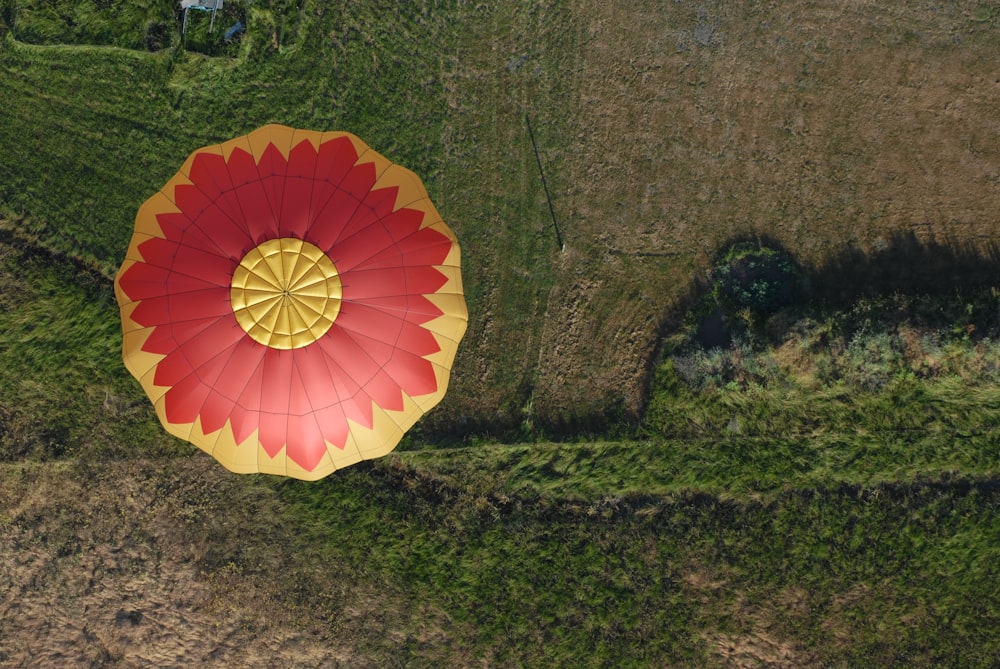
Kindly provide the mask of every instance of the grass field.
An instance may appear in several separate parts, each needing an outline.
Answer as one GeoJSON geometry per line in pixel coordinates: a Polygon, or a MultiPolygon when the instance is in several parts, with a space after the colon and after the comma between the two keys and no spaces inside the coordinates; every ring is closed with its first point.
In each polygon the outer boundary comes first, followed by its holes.
{"type": "Polygon", "coordinates": [[[0,0],[0,532],[0,666],[168,666],[991,667],[1000,653],[1000,286],[996,234],[1000,195],[998,123],[1000,14],[991,2],[592,2],[229,2],[211,34],[207,15],[193,14],[185,37],[171,1],[143,0],[121,11],[103,1],[0,0]],[[148,402],[121,364],[119,324],[111,281],[130,237],[135,211],[195,149],[271,123],[352,131],[389,158],[416,171],[461,243],[470,321],[446,398],[392,455],[311,484],[260,476],[236,477],[162,431],[148,402]],[[797,267],[803,290],[779,309],[759,314],[718,301],[713,264],[738,239],[783,250],[797,267]],[[530,117],[565,248],[558,246],[525,121],[530,117]],[[237,41],[220,40],[237,19],[248,27],[237,41]]]}

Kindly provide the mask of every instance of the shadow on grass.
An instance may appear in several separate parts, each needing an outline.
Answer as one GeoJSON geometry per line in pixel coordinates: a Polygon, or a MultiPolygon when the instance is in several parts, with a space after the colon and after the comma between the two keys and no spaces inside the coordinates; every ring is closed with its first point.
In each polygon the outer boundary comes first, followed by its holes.
{"type": "Polygon", "coordinates": [[[807,293],[814,302],[840,305],[865,297],[873,297],[897,293],[939,295],[977,291],[1000,284],[1000,245],[994,242],[979,244],[920,239],[911,232],[893,236],[870,251],[854,248],[847,248],[830,257],[826,263],[805,273],[807,293]]]}
{"type": "MultiPolygon", "coordinates": [[[[731,248],[741,245],[755,245],[776,250],[790,258],[803,279],[802,301],[813,306],[827,304],[838,306],[866,298],[897,294],[926,295],[960,294],[1000,285],[1000,242],[977,243],[918,238],[913,232],[902,232],[880,241],[874,249],[866,250],[853,246],[841,248],[819,266],[807,267],[797,263],[794,254],[778,240],[767,235],[743,235],[731,238],[713,255],[713,265],[719,262],[731,248]]],[[[711,281],[700,277],[694,281],[689,293],[665,319],[667,326],[689,310],[692,300],[696,302],[711,289],[711,281]]]]}
{"type": "Polygon", "coordinates": [[[941,241],[933,238],[921,239],[909,231],[889,237],[870,250],[846,246],[816,266],[804,266],[776,239],[766,236],[744,235],[729,239],[712,258],[713,268],[723,261],[731,249],[741,246],[767,247],[788,256],[802,285],[791,292],[797,296],[776,312],[753,314],[749,328],[744,315],[715,299],[712,275],[694,277],[683,297],[661,318],[658,349],[652,357],[644,390],[648,402],[658,367],[666,355],[693,344],[705,350],[730,347],[736,342],[779,342],[801,316],[822,316],[823,312],[852,312],[860,302],[868,301],[853,327],[874,321],[889,329],[906,322],[930,329],[959,327],[972,341],[987,337],[1000,337],[1000,300],[991,289],[1000,286],[1000,244],[941,241]]]}
{"type": "MultiPolygon", "coordinates": [[[[808,267],[800,264],[792,253],[777,240],[768,236],[738,236],[727,241],[713,257],[714,266],[734,247],[749,244],[772,249],[788,256],[801,278],[802,285],[794,301],[784,306],[799,309],[848,307],[860,300],[898,295],[902,296],[953,299],[977,295],[992,287],[1000,287],[1000,243],[979,244],[921,239],[910,232],[894,235],[870,250],[846,246],[817,266],[808,267]]],[[[732,318],[732,314],[723,314],[720,305],[710,296],[713,289],[712,277],[695,277],[684,296],[663,317],[660,330],[661,338],[667,337],[694,316],[707,331],[698,335],[707,347],[729,345],[729,335],[716,331],[723,327],[718,321],[732,318]]]]}

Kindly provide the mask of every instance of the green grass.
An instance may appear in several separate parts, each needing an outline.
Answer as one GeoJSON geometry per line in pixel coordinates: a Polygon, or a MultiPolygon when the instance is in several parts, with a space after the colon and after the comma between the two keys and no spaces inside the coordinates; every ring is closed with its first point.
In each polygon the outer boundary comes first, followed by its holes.
{"type": "Polygon", "coordinates": [[[873,487],[893,482],[907,483],[941,475],[986,478],[998,476],[996,434],[980,434],[965,438],[946,435],[907,437],[871,435],[796,436],[752,438],[736,437],[560,444],[542,444],[434,450],[399,453],[400,462],[470,492],[492,490],[529,499],[550,498],[583,503],[626,496],[654,495],[671,498],[698,491],[729,498],[770,498],[791,490],[804,490],[833,485],[873,487]]]}
{"type": "Polygon", "coordinates": [[[489,12],[450,2],[435,7],[305,4],[300,12],[290,3],[277,3],[267,16],[253,13],[238,58],[211,58],[177,49],[151,53],[85,46],[36,46],[17,41],[17,29],[0,44],[0,95],[9,103],[0,119],[0,144],[8,148],[0,158],[0,212],[50,248],[98,264],[109,277],[123,256],[136,208],[168,179],[193,149],[241,134],[269,122],[354,132],[385,156],[419,173],[443,216],[462,239],[468,302],[476,330],[490,333],[478,350],[463,348],[454,392],[426,426],[435,433],[452,432],[455,420],[513,435],[519,432],[536,374],[538,344],[553,278],[551,262],[556,251],[523,117],[530,110],[553,183],[559,188],[559,156],[570,135],[567,92],[558,73],[577,33],[559,27],[572,17],[561,7],[559,20],[505,5],[489,12]],[[528,48],[540,34],[553,48],[538,55],[528,48]],[[530,67],[504,69],[516,56],[530,52],[530,67]],[[271,27],[280,40],[273,50],[271,27]]]}
{"type": "Polygon", "coordinates": [[[135,454],[161,455],[179,452],[177,441],[163,434],[148,401],[120,363],[120,327],[116,321],[117,308],[109,284],[99,275],[53,256],[0,243],[0,279],[4,288],[0,296],[0,459],[49,458],[54,456],[99,457],[128,457],[135,454]]]}
{"type": "Polygon", "coordinates": [[[750,639],[766,631],[790,648],[800,665],[990,666],[998,645],[992,634],[1000,591],[988,586],[999,549],[991,540],[1000,524],[996,485],[960,479],[937,482],[891,483],[870,488],[842,485],[784,492],[767,500],[723,498],[693,489],[676,497],[625,496],[567,505],[550,498],[526,500],[500,492],[467,494],[459,488],[439,485],[408,468],[377,466],[316,486],[290,482],[279,485],[279,495],[297,519],[303,550],[319,550],[322,561],[389,578],[413,597],[445,609],[456,624],[474,631],[464,640],[486,661],[499,664],[606,666],[712,665],[719,662],[719,638],[750,639]]]}
{"type": "Polygon", "coordinates": [[[67,44],[108,45],[134,49],[147,49],[146,36],[148,24],[154,22],[173,22],[174,14],[170,3],[160,1],[146,0],[122,5],[94,0],[84,0],[72,3],[46,3],[29,0],[20,0],[11,3],[7,24],[13,23],[13,33],[17,39],[34,44],[67,44]]]}

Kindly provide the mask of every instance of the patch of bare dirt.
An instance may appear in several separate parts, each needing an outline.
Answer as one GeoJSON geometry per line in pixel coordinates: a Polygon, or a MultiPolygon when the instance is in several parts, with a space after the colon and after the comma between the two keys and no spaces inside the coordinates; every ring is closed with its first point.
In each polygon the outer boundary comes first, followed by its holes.
{"type": "MultiPolygon", "coordinates": [[[[727,633],[719,630],[705,630],[701,636],[705,643],[709,665],[738,669],[772,668],[777,669],[819,666],[816,656],[796,641],[782,634],[772,611],[765,611],[748,603],[743,593],[733,590],[729,582],[723,575],[708,567],[696,567],[681,577],[688,597],[699,602],[704,609],[724,612],[725,618],[733,621],[740,631],[727,633]]],[[[790,588],[778,598],[785,617],[806,616],[809,609],[808,595],[799,588],[790,588]]]]}
{"type": "Polygon", "coordinates": [[[740,635],[710,634],[705,637],[710,655],[720,662],[720,666],[730,667],[734,669],[757,669],[766,667],[772,669],[791,669],[817,666],[792,644],[776,638],[765,631],[756,631],[750,634],[740,635]]]}

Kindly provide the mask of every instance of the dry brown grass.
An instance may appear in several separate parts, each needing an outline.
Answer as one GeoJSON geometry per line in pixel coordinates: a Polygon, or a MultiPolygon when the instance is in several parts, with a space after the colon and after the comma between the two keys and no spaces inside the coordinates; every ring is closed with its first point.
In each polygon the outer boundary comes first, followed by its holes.
{"type": "MultiPolygon", "coordinates": [[[[798,642],[790,639],[788,633],[775,623],[774,612],[749,605],[743,593],[734,590],[732,585],[709,567],[699,567],[684,575],[683,581],[687,588],[687,596],[699,602],[704,606],[714,604],[726,610],[727,625],[704,630],[701,635],[707,651],[706,666],[745,669],[762,667],[785,668],[817,666],[817,658],[798,642]],[[739,631],[731,630],[735,626],[739,631]]],[[[808,594],[796,588],[787,590],[776,598],[785,618],[805,617],[808,613],[808,594]]]]}
{"type": "Polygon", "coordinates": [[[987,3],[827,2],[802,0],[776,3],[581,2],[576,11],[587,24],[580,48],[575,118],[580,133],[563,161],[559,198],[570,248],[586,250],[562,259],[541,346],[538,396],[554,410],[625,393],[628,408],[635,409],[662,315],[719,246],[737,235],[767,234],[785,245],[807,266],[814,266],[848,245],[875,251],[894,236],[911,232],[919,239],[984,245],[994,239],[1000,202],[996,109],[1000,86],[994,67],[999,19],[987,3]]]}
{"type": "Polygon", "coordinates": [[[296,561],[273,505],[270,490],[216,468],[197,457],[189,461],[106,463],[29,463],[5,465],[0,482],[0,605],[0,666],[121,667],[290,667],[385,666],[385,651],[370,644],[381,639],[388,648],[410,647],[414,658],[447,642],[440,612],[426,608],[409,613],[395,605],[392,594],[343,575],[335,566],[296,561]]]}
{"type": "Polygon", "coordinates": [[[726,667],[734,669],[756,669],[766,667],[774,669],[794,669],[820,665],[806,653],[797,649],[794,644],[777,639],[764,630],[741,635],[708,634],[705,639],[712,657],[715,661],[711,666],[726,667]]]}

